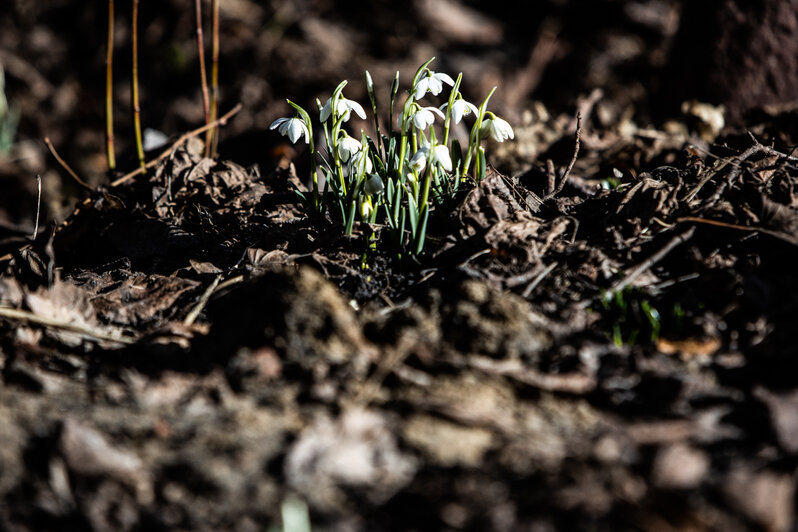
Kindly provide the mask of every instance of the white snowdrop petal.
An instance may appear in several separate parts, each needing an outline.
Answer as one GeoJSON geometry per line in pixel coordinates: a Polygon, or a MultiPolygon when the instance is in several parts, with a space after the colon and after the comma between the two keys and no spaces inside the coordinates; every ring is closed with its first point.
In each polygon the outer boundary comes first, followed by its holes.
{"type": "Polygon", "coordinates": [[[429,82],[427,77],[420,79],[417,84],[413,96],[414,100],[418,100],[423,97],[426,93],[429,87],[429,82]]]}
{"type": "Polygon", "coordinates": [[[498,117],[494,117],[490,122],[489,126],[491,135],[499,142],[504,142],[505,140],[514,138],[514,131],[508,122],[498,117]]]}
{"type": "Polygon", "coordinates": [[[338,141],[338,155],[342,162],[347,162],[353,154],[358,152],[362,147],[361,143],[351,137],[347,136],[342,138],[338,141]]]}
{"type": "Polygon", "coordinates": [[[359,103],[352,100],[347,100],[347,104],[349,108],[357,114],[361,119],[366,120],[366,114],[364,109],[359,103]]]}
{"type": "MultiPolygon", "coordinates": [[[[445,116],[441,110],[435,107],[426,107],[425,110],[429,111],[429,112],[437,114],[441,119],[445,119],[445,116]]],[[[434,121],[434,116],[432,120],[434,121]]]]}
{"type": "Polygon", "coordinates": [[[459,103],[463,100],[457,100],[453,105],[451,110],[451,114],[452,118],[456,124],[460,123],[464,115],[464,107],[459,103]]]}
{"type": "Polygon", "coordinates": [[[379,175],[373,173],[364,186],[364,192],[369,195],[374,195],[379,194],[383,192],[385,187],[382,180],[379,175]]]}
{"type": "Polygon", "coordinates": [[[362,218],[366,218],[371,214],[372,210],[372,206],[368,201],[364,201],[361,205],[361,212],[362,218]]]}
{"type": "Polygon", "coordinates": [[[439,95],[443,88],[441,81],[437,77],[431,76],[427,78],[428,82],[429,90],[433,95],[439,95]]]}
{"type": "Polygon", "coordinates": [[[285,117],[281,117],[272,122],[269,128],[270,130],[274,130],[282,124],[290,119],[285,117]]]}
{"type": "Polygon", "coordinates": [[[414,154],[409,163],[409,167],[413,170],[417,172],[421,172],[426,166],[426,150],[422,148],[414,154]]]}
{"type": "Polygon", "coordinates": [[[307,143],[309,143],[309,132],[303,120],[296,118],[290,118],[278,125],[278,130],[283,136],[287,136],[291,141],[292,143],[296,143],[302,135],[307,143]]]}
{"type": "Polygon", "coordinates": [[[452,163],[450,155],[447,146],[442,145],[438,145],[433,150],[434,154],[434,158],[436,162],[440,163],[443,168],[447,171],[452,172],[452,163]]]}
{"type": "Polygon", "coordinates": [[[416,128],[421,129],[425,129],[434,122],[434,117],[430,111],[425,108],[423,108],[415,112],[413,116],[413,122],[416,128]]]}
{"type": "Polygon", "coordinates": [[[434,75],[436,79],[449,85],[449,86],[453,86],[455,82],[454,81],[448,74],[439,72],[440,73],[435,73],[434,75]]]}
{"type": "Polygon", "coordinates": [[[331,113],[331,99],[332,98],[328,99],[320,112],[320,118],[321,122],[324,122],[330,117],[331,113]]]}

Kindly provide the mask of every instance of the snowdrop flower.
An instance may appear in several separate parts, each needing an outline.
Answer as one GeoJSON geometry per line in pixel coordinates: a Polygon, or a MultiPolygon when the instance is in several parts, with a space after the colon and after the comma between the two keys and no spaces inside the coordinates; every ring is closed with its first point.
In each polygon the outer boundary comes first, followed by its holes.
{"type": "Polygon", "coordinates": [[[361,205],[361,215],[363,219],[367,219],[371,213],[373,209],[372,204],[368,201],[363,201],[361,205]]]}
{"type": "Polygon", "coordinates": [[[422,172],[426,166],[428,149],[426,148],[422,148],[414,154],[410,160],[408,165],[410,169],[416,172],[422,172]]]}
{"type": "Polygon", "coordinates": [[[307,126],[303,120],[299,118],[289,118],[283,117],[276,120],[271,124],[269,129],[273,130],[277,128],[280,134],[289,138],[292,143],[296,143],[300,136],[304,136],[305,143],[309,143],[309,132],[307,126]]]}
{"type": "Polygon", "coordinates": [[[347,162],[353,154],[357,153],[362,147],[362,143],[347,135],[344,135],[338,142],[337,148],[339,157],[342,162],[347,162]]]}
{"type": "Polygon", "coordinates": [[[434,113],[438,115],[443,120],[445,117],[442,112],[436,107],[425,107],[420,109],[413,114],[411,119],[416,128],[423,130],[430,126],[434,123],[435,119],[434,113]]]}
{"type": "Polygon", "coordinates": [[[364,156],[365,156],[365,173],[370,174],[373,168],[373,164],[371,160],[364,151],[357,151],[351,155],[349,162],[352,169],[356,174],[360,174],[361,166],[364,156]]]}
{"type": "Polygon", "coordinates": [[[381,178],[378,174],[372,174],[365,184],[363,190],[366,194],[370,195],[374,195],[381,194],[384,190],[385,187],[381,178]]]}
{"type": "Polygon", "coordinates": [[[434,95],[437,95],[441,93],[443,89],[443,83],[453,86],[455,81],[448,75],[444,73],[437,73],[427,69],[427,75],[418,81],[418,82],[414,88],[413,98],[417,100],[424,96],[425,92],[430,92],[434,95]]]}
{"type": "Polygon", "coordinates": [[[415,153],[408,164],[409,168],[420,173],[426,166],[428,158],[430,164],[439,163],[445,170],[450,172],[452,169],[452,163],[448,147],[444,145],[436,145],[433,149],[430,155],[430,149],[427,143],[415,153]]]}
{"type": "MultiPolygon", "coordinates": [[[[362,119],[366,120],[366,114],[362,106],[357,102],[346,98],[341,95],[336,105],[336,116],[344,116],[343,120],[348,122],[352,110],[362,119]]],[[[332,103],[331,98],[329,98],[320,112],[320,118],[321,122],[325,122],[332,114],[332,103]]]]}
{"type": "MultiPolygon", "coordinates": [[[[451,110],[451,116],[454,120],[455,124],[459,123],[465,115],[472,113],[475,115],[478,114],[478,110],[476,106],[462,98],[457,98],[453,104],[451,110]]],[[[445,109],[448,105],[448,101],[440,107],[441,111],[445,111],[445,109]]]]}
{"type": "Polygon", "coordinates": [[[492,136],[497,142],[504,142],[505,140],[514,138],[514,133],[512,128],[508,122],[496,116],[492,113],[488,113],[491,117],[484,120],[481,129],[481,134],[483,137],[492,136]]]}
{"type": "Polygon", "coordinates": [[[430,160],[431,164],[438,163],[448,172],[451,172],[453,167],[448,147],[444,145],[437,145],[433,148],[430,160]]]}

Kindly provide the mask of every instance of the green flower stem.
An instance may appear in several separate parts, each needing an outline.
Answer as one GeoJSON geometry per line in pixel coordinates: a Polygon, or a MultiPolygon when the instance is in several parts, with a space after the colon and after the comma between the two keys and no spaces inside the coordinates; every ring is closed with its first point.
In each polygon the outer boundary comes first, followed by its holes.
{"type": "Polygon", "coordinates": [[[431,180],[431,171],[429,165],[424,172],[423,182],[421,188],[421,196],[418,203],[421,216],[428,208],[429,193],[431,180]]]}
{"type": "Polygon", "coordinates": [[[468,173],[472,157],[475,155],[480,143],[480,131],[486,110],[487,104],[492,95],[498,87],[494,87],[480,106],[476,120],[472,128],[469,141],[469,145],[467,149],[466,158],[463,165],[461,177],[465,177],[468,173]]]}
{"type": "Polygon", "coordinates": [[[424,175],[422,190],[422,195],[418,204],[420,211],[420,219],[428,208],[430,184],[431,180],[432,167],[435,163],[433,161],[433,156],[437,142],[434,129],[430,129],[430,139],[428,159],[424,175]]]}
{"type": "Polygon", "coordinates": [[[427,71],[427,66],[434,61],[435,57],[433,57],[420,66],[416,72],[412,81],[411,86],[410,93],[413,94],[415,88],[423,73],[427,71]]]}
{"type": "Polygon", "coordinates": [[[393,80],[391,88],[390,100],[389,119],[388,126],[389,124],[389,138],[393,138],[393,119],[395,100],[398,93],[400,73],[397,71],[393,80]]]}
{"type": "Polygon", "coordinates": [[[455,84],[450,92],[445,118],[444,127],[444,135],[443,144],[448,146],[451,120],[452,107],[457,98],[463,75],[461,71],[456,79],[455,84]]]}
{"type": "Polygon", "coordinates": [[[331,110],[332,126],[329,139],[329,145],[335,164],[336,169],[342,189],[342,193],[346,196],[347,190],[346,183],[340,158],[338,151],[338,140],[339,134],[343,120],[343,115],[337,118],[337,104],[343,89],[346,85],[348,81],[344,80],[335,89],[331,97],[331,110]]]}
{"type": "Polygon", "coordinates": [[[377,147],[382,150],[381,154],[384,159],[385,153],[381,140],[382,137],[378,117],[378,107],[376,95],[372,78],[369,72],[365,71],[366,86],[368,95],[371,104],[376,133],[377,147]]]}
{"type": "Polygon", "coordinates": [[[418,203],[418,227],[415,237],[414,248],[415,254],[419,254],[423,248],[426,231],[426,224],[429,214],[430,207],[428,203],[432,169],[429,163],[424,174],[421,199],[418,203]]]}
{"type": "MultiPolygon", "coordinates": [[[[399,182],[404,182],[403,170],[404,162],[406,155],[407,137],[406,133],[403,132],[401,137],[400,152],[399,156],[398,179],[399,182]]],[[[404,121],[403,123],[403,130],[404,128],[404,121]]]]}
{"type": "Polygon", "coordinates": [[[308,139],[310,154],[311,173],[313,192],[313,203],[314,209],[317,213],[320,212],[321,204],[319,194],[318,179],[317,162],[312,123],[308,114],[302,107],[287,99],[288,104],[295,109],[305,123],[309,134],[308,139]]]}

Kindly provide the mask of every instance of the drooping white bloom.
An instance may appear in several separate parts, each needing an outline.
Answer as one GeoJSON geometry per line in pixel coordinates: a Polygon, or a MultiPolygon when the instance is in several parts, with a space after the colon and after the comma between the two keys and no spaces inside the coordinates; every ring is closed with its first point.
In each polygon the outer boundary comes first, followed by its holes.
{"type": "Polygon", "coordinates": [[[430,145],[425,143],[413,156],[410,160],[408,164],[409,169],[419,172],[423,171],[427,164],[429,158],[429,164],[439,163],[445,170],[450,172],[453,167],[448,147],[444,145],[436,145],[432,150],[430,155],[430,145]]]}
{"type": "Polygon", "coordinates": [[[277,128],[280,134],[289,138],[292,143],[296,143],[300,136],[304,136],[305,142],[309,144],[309,132],[307,126],[303,120],[299,118],[289,118],[284,117],[276,119],[271,125],[269,129],[273,130],[277,128]]]}
{"type": "Polygon", "coordinates": [[[349,164],[353,172],[357,175],[361,175],[361,165],[365,164],[365,168],[363,173],[368,174],[372,172],[373,166],[371,159],[367,156],[365,151],[361,150],[352,154],[350,159],[349,164]],[[365,163],[362,161],[365,155],[365,163]]]}
{"type": "Polygon", "coordinates": [[[437,73],[427,69],[427,75],[420,79],[414,88],[413,98],[417,100],[424,96],[426,92],[430,92],[434,95],[438,95],[443,89],[443,83],[453,86],[455,81],[448,75],[444,73],[437,73]]]}
{"type": "Polygon", "coordinates": [[[434,114],[436,114],[442,119],[446,118],[443,114],[437,107],[428,107],[420,108],[413,114],[411,119],[416,128],[423,130],[432,125],[435,120],[434,114]]]}
{"type": "MultiPolygon", "coordinates": [[[[453,104],[451,110],[451,115],[455,123],[458,124],[464,116],[471,113],[478,114],[478,110],[476,106],[462,98],[457,98],[453,104]]],[[[448,105],[448,101],[440,107],[441,111],[444,111],[448,105]]]]}
{"type": "Polygon", "coordinates": [[[483,137],[492,136],[497,142],[504,142],[505,140],[514,138],[514,133],[512,128],[508,122],[496,116],[491,113],[491,117],[484,120],[481,129],[481,134],[483,137]]]}
{"type": "Polygon", "coordinates": [[[364,219],[368,218],[371,213],[373,209],[372,205],[371,205],[370,201],[363,201],[361,205],[361,215],[363,219],[364,219]]]}
{"type": "Polygon", "coordinates": [[[344,135],[338,142],[337,148],[339,157],[342,162],[347,162],[353,154],[357,153],[362,147],[362,143],[347,135],[344,135]]]}
{"type": "Polygon", "coordinates": [[[439,163],[447,172],[451,172],[453,167],[448,147],[441,144],[434,147],[432,151],[432,155],[430,158],[432,164],[439,163]]]}
{"type": "Polygon", "coordinates": [[[408,164],[409,168],[415,172],[419,172],[423,171],[426,166],[428,149],[426,148],[422,148],[413,155],[408,164]]]}
{"type": "MultiPolygon", "coordinates": [[[[344,116],[343,120],[348,122],[352,110],[362,119],[366,120],[366,114],[362,106],[357,102],[346,98],[340,95],[336,107],[336,116],[344,116]]],[[[325,122],[332,114],[332,99],[329,98],[320,112],[320,118],[321,122],[325,122]]]]}
{"type": "Polygon", "coordinates": [[[381,178],[378,174],[372,174],[369,178],[364,185],[363,191],[369,195],[374,195],[381,194],[384,190],[385,187],[381,178]]]}

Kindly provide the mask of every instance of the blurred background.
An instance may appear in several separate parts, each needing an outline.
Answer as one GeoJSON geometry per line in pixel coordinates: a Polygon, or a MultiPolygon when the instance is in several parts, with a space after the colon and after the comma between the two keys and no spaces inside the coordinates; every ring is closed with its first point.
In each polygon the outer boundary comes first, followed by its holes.
{"type": "MultiPolygon", "coordinates": [[[[683,101],[694,99],[725,106],[726,125],[743,125],[752,109],[789,103],[797,97],[798,0],[737,2],[733,0],[540,0],[536,2],[455,0],[427,0],[348,2],[337,0],[220,0],[220,115],[240,102],[244,108],[222,131],[221,156],[245,165],[257,163],[268,173],[282,139],[266,129],[273,119],[289,114],[285,97],[313,110],[316,97],[325,101],[340,80],[349,79],[346,96],[367,104],[362,72],[370,70],[384,105],[394,73],[399,70],[405,88],[418,65],[435,55],[434,70],[464,74],[463,94],[478,104],[495,84],[499,86],[490,107],[517,127],[561,112],[573,116],[580,97],[598,99],[592,127],[609,128],[631,118],[639,125],[656,127],[681,113],[683,101]]],[[[106,2],[4,0],[0,5],[0,63],[5,75],[5,136],[0,136],[0,223],[9,231],[30,231],[35,216],[36,174],[44,176],[44,220],[62,220],[70,211],[80,190],[48,154],[42,141],[46,135],[83,178],[93,185],[107,182],[104,141],[106,2]]],[[[141,126],[175,137],[204,123],[193,0],[141,1],[139,19],[141,126]]],[[[114,67],[114,112],[118,165],[122,171],[136,167],[130,111],[131,1],[116,1],[114,67]]],[[[202,1],[206,57],[210,65],[210,1],[202,1]]],[[[535,149],[527,151],[527,164],[534,163],[535,149]]]]}

